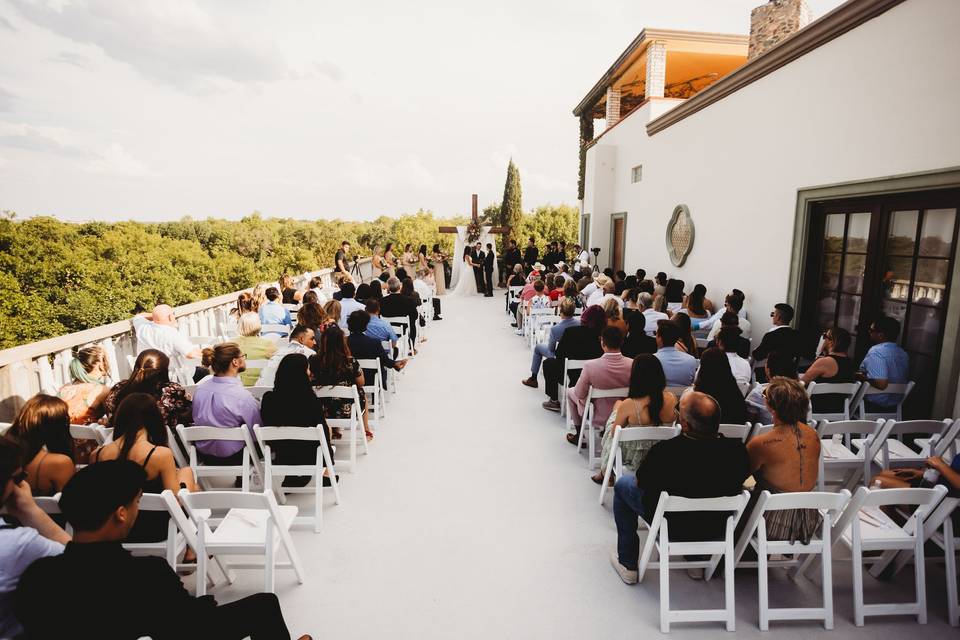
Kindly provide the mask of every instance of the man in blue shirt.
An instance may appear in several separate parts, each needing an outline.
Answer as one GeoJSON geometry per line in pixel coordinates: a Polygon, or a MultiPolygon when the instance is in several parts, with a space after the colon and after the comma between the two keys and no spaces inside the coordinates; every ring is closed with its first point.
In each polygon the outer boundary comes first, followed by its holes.
{"type": "Polygon", "coordinates": [[[380,317],[380,305],[378,299],[372,298],[366,302],[365,310],[370,314],[370,320],[364,334],[381,342],[388,341],[395,345],[399,337],[392,326],[380,317]]]}
{"type": "MultiPolygon", "coordinates": [[[[881,316],[870,325],[869,332],[870,340],[875,343],[868,351],[861,364],[858,378],[875,388],[883,390],[890,384],[903,384],[908,381],[909,369],[909,356],[896,342],[901,328],[899,321],[891,317],[881,316]]],[[[886,393],[865,396],[866,410],[882,412],[894,409],[901,399],[902,394],[886,393]]]]}
{"type": "Polygon", "coordinates": [[[698,360],[691,355],[676,348],[676,344],[680,340],[681,334],[680,327],[671,320],[660,320],[658,323],[656,337],[658,349],[654,355],[659,359],[663,368],[668,387],[686,387],[693,383],[695,373],[698,367],[698,360]]]}
{"type": "MultiPolygon", "coordinates": [[[[275,287],[270,287],[265,291],[265,295],[268,301],[260,307],[259,312],[260,321],[262,325],[284,325],[289,327],[292,323],[290,313],[283,305],[278,302],[281,297],[279,290],[275,287]]],[[[265,334],[272,332],[263,332],[265,334]]]]}
{"type": "Polygon", "coordinates": [[[523,380],[522,384],[534,388],[538,387],[537,379],[543,358],[554,358],[557,345],[565,330],[571,326],[576,326],[580,324],[579,318],[574,317],[576,304],[573,298],[564,297],[559,305],[559,313],[561,320],[550,329],[548,344],[537,344],[533,355],[531,367],[531,376],[527,379],[523,380]]]}

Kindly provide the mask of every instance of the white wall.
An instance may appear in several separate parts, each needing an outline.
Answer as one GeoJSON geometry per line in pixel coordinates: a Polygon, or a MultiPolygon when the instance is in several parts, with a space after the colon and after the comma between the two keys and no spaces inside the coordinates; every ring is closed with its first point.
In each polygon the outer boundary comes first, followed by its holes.
{"type": "Polygon", "coordinates": [[[734,286],[745,291],[755,336],[769,327],[768,311],[787,294],[797,190],[823,185],[960,166],[960,84],[956,65],[960,58],[960,3],[956,0],[909,0],[650,138],[644,126],[668,105],[653,102],[631,114],[588,149],[584,211],[592,214],[591,245],[602,247],[601,264],[609,261],[609,213],[628,212],[626,271],[642,267],[650,274],[662,270],[692,285],[702,281],[715,303],[734,286]],[[696,243],[684,267],[673,268],[664,245],[665,228],[676,204],[688,204],[696,227],[696,243]],[[631,184],[630,168],[643,163],[643,182],[631,184]]]}

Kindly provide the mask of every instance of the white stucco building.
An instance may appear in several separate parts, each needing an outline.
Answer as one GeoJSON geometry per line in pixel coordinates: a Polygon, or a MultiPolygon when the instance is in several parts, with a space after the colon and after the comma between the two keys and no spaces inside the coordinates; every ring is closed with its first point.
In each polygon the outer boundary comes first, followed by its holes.
{"type": "MultiPolygon", "coordinates": [[[[881,311],[903,322],[900,343],[910,354],[919,410],[938,416],[960,415],[957,394],[960,299],[949,294],[956,277],[957,212],[960,202],[960,4],[956,0],[852,0],[740,65],[684,100],[658,96],[669,95],[672,54],[669,32],[645,31],[575,110],[582,123],[597,116],[601,102],[608,128],[594,140],[588,124],[584,144],[581,240],[601,250],[599,265],[667,273],[691,286],[702,282],[715,301],[735,286],[745,291],[755,342],[769,326],[769,311],[775,303],[787,301],[797,309],[795,325],[814,343],[822,327],[836,323],[859,335],[853,355],[858,361],[867,347],[866,327],[881,311]],[[682,266],[673,266],[664,240],[670,218],[679,205],[687,206],[695,228],[694,245],[682,266]],[[614,84],[646,49],[643,93],[627,116],[619,113],[623,97],[614,84]]],[[[732,36],[683,33],[688,40],[718,41],[737,47],[732,36]]],[[[799,0],[775,0],[776,9],[803,3],[799,0]]]]}

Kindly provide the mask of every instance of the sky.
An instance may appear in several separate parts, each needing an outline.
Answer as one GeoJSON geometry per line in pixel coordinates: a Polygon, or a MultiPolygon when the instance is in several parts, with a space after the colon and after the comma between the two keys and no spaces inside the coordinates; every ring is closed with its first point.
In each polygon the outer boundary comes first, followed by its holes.
{"type": "MultiPolygon", "coordinates": [[[[750,10],[763,0],[605,0],[601,2],[554,0],[440,0],[341,2],[315,0],[0,0],[0,208],[21,216],[52,215],[65,220],[172,220],[187,216],[237,219],[256,210],[273,217],[366,219],[427,209],[440,216],[469,213],[470,193],[478,193],[481,206],[501,200],[508,159],[519,165],[525,207],[576,202],[578,123],[571,110],[644,27],[748,34],[750,10]]],[[[841,4],[841,0],[808,0],[814,19],[841,4]]]]}

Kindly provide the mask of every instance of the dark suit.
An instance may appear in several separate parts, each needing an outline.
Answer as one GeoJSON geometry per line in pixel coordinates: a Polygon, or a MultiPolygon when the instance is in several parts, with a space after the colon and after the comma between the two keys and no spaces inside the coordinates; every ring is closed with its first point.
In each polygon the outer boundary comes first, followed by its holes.
{"type": "Polygon", "coordinates": [[[522,262],[522,257],[519,249],[515,247],[507,250],[504,255],[504,263],[508,274],[512,274],[513,266],[522,262]]]}
{"type": "Polygon", "coordinates": [[[483,267],[486,297],[493,297],[493,281],[492,283],[495,257],[493,250],[490,250],[485,253],[483,260],[483,267]]]}
{"type": "Polygon", "coordinates": [[[523,256],[523,261],[527,268],[532,268],[533,264],[537,262],[538,255],[538,249],[534,246],[532,247],[528,246],[525,250],[523,256]]]}
{"type": "MultiPolygon", "coordinates": [[[[563,371],[566,359],[579,360],[587,360],[600,357],[603,353],[600,342],[599,332],[595,329],[585,326],[571,326],[565,330],[557,346],[554,358],[549,358],[543,361],[543,368],[545,383],[545,391],[552,400],[558,400],[558,387],[563,371]]],[[[569,374],[569,384],[573,386],[579,378],[580,372],[574,371],[569,374]]]]}
{"type": "Polygon", "coordinates": [[[391,294],[382,299],[381,304],[381,317],[385,319],[395,317],[401,317],[406,316],[410,322],[409,335],[411,347],[415,347],[417,323],[419,313],[417,301],[409,297],[397,294],[391,294]]]}
{"type": "Polygon", "coordinates": [[[656,339],[647,335],[644,331],[637,334],[631,333],[624,341],[622,345],[621,352],[624,356],[634,358],[638,355],[643,354],[654,354],[657,350],[657,346],[656,339]]]}
{"type": "Polygon", "coordinates": [[[760,344],[753,352],[754,360],[764,360],[771,352],[776,352],[796,358],[800,355],[801,348],[799,332],[791,327],[785,327],[770,331],[765,333],[760,344]]]}
{"type": "MultiPolygon", "coordinates": [[[[383,347],[381,342],[364,334],[351,333],[348,338],[348,343],[352,356],[356,359],[371,359],[380,358],[381,364],[381,385],[386,389],[386,367],[394,368],[395,362],[383,347]]],[[[366,384],[371,384],[375,376],[375,371],[370,369],[363,369],[366,384]]]]}
{"type": "Polygon", "coordinates": [[[483,251],[476,251],[475,249],[471,249],[471,257],[473,264],[473,269],[478,293],[484,293],[485,289],[483,271],[482,265],[484,261],[485,255],[483,251]]]}

